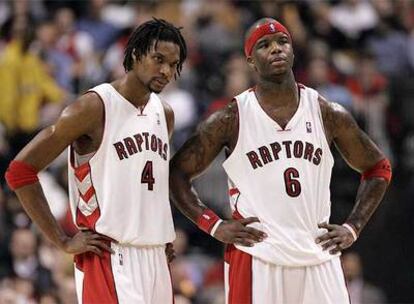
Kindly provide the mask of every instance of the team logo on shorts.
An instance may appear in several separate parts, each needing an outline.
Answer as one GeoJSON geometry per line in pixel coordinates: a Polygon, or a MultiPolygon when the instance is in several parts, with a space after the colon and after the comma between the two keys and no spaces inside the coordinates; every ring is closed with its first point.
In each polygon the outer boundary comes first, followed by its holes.
{"type": "Polygon", "coordinates": [[[306,127],[307,133],[311,133],[312,131],[311,122],[306,122],[306,127]]]}

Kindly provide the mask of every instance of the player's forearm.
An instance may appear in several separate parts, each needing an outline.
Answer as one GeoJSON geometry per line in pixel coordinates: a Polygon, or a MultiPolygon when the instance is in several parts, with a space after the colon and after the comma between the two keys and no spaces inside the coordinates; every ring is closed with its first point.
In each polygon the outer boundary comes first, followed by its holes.
{"type": "Polygon", "coordinates": [[[178,168],[172,167],[170,174],[170,196],[172,201],[177,208],[188,218],[195,223],[206,208],[206,206],[202,203],[198,197],[196,192],[192,188],[191,182],[189,178],[182,173],[178,168]]]}
{"type": "Polygon", "coordinates": [[[380,178],[373,178],[367,180],[361,181],[358,191],[355,205],[353,209],[346,222],[350,224],[355,228],[357,235],[359,235],[364,227],[367,223],[379,205],[386,191],[388,184],[384,179],[380,178]]]}
{"type": "Polygon", "coordinates": [[[62,249],[65,242],[68,238],[59,225],[52,214],[42,189],[39,183],[36,183],[29,185],[16,189],[15,192],[27,214],[46,236],[49,239],[58,247],[62,249]]]}

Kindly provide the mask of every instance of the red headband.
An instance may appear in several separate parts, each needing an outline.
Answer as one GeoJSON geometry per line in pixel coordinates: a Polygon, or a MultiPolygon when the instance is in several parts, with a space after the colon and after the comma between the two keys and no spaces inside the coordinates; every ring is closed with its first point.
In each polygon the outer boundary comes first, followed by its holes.
{"type": "Polygon", "coordinates": [[[246,56],[250,56],[253,48],[256,42],[261,38],[266,35],[275,33],[280,32],[284,33],[289,36],[289,39],[291,39],[290,33],[288,31],[282,24],[276,21],[271,22],[265,23],[259,26],[251,33],[249,37],[247,37],[244,48],[245,54],[246,56]]]}

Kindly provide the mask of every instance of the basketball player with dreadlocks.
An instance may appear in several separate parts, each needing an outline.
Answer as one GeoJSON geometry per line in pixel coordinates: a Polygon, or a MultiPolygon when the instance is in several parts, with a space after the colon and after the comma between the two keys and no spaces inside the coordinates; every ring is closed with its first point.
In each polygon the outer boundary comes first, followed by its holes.
{"type": "Polygon", "coordinates": [[[41,131],[17,156],[10,164],[6,176],[10,188],[14,190],[27,213],[45,235],[58,247],[68,253],[75,255],[75,277],[79,303],[173,303],[173,295],[166,254],[171,256],[171,248],[168,244],[174,240],[175,235],[168,195],[168,181],[170,152],[169,139],[173,131],[174,117],[172,109],[157,96],[173,77],[179,76],[187,54],[186,45],[179,28],[163,20],[154,19],[141,25],[132,34],[125,49],[124,67],[127,74],[111,83],[105,83],[92,88],[64,110],[55,124],[41,131]],[[55,159],[66,147],[70,147],[68,160],[70,207],[73,219],[80,231],[71,238],[65,234],[52,216],[36,174],[55,159]]]}

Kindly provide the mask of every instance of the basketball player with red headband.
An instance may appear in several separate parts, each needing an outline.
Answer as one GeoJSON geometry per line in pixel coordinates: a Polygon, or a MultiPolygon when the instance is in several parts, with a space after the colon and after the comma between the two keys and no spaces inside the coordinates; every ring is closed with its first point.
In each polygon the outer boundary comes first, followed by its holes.
{"type": "Polygon", "coordinates": [[[274,19],[265,18],[256,22],[248,31],[245,40],[245,53],[248,65],[259,75],[257,85],[235,97],[229,105],[213,114],[201,124],[196,132],[183,146],[172,159],[170,175],[170,191],[175,205],[204,231],[221,241],[228,244],[225,256],[226,282],[226,302],[232,304],[258,303],[263,304],[286,303],[350,303],[339,258],[341,250],[350,247],[356,240],[381,201],[391,179],[391,165],[380,150],[358,126],[350,114],[340,105],[327,101],[316,91],[295,82],[292,70],[294,58],[291,35],[283,25],[274,19]],[[342,225],[330,224],[330,184],[333,159],[330,148],[332,144],[336,146],[347,163],[362,176],[353,211],[342,225]],[[228,177],[230,203],[233,211],[233,220],[220,219],[214,212],[203,205],[191,187],[191,181],[205,170],[223,148],[228,156],[223,165],[228,177]],[[252,228],[258,237],[255,241],[241,241],[241,237],[251,231],[235,232],[234,228],[246,224],[246,218],[255,219],[245,228],[252,228]]]}

